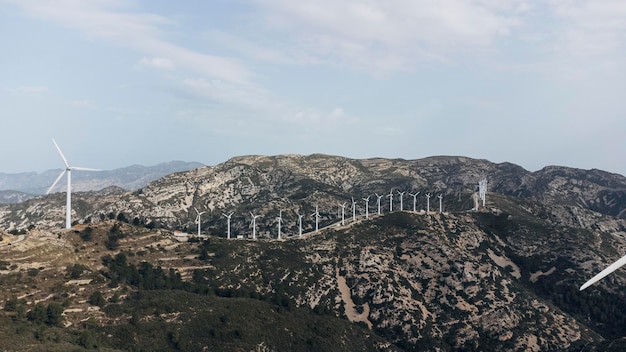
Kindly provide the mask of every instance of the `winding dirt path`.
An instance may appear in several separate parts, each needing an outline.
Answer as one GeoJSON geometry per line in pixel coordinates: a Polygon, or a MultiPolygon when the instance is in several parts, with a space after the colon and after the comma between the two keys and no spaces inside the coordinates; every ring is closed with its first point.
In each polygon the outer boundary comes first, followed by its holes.
{"type": "Polygon", "coordinates": [[[373,326],[368,319],[370,311],[369,303],[365,303],[363,306],[363,312],[360,314],[357,313],[355,309],[355,305],[351,297],[350,289],[347,285],[345,278],[339,274],[339,269],[337,266],[336,271],[336,277],[338,286],[338,290],[340,291],[342,300],[344,303],[344,309],[347,317],[349,321],[354,322],[362,322],[366,324],[371,331],[373,326]]]}

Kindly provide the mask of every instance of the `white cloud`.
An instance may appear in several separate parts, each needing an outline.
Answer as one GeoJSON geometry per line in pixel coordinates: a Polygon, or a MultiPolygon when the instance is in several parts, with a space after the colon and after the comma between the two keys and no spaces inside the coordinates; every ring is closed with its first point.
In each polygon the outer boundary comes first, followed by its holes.
{"type": "Polygon", "coordinates": [[[617,49],[623,48],[626,41],[626,2],[619,0],[581,0],[551,1],[552,10],[557,19],[564,21],[564,25],[559,33],[561,44],[560,49],[572,55],[603,55],[611,53],[617,49]]]}
{"type": "Polygon", "coordinates": [[[9,91],[13,91],[23,93],[32,94],[45,93],[49,91],[48,87],[46,86],[18,86],[20,87],[13,88],[9,88],[9,91]]]}
{"type": "MultiPolygon", "coordinates": [[[[271,122],[299,126],[306,126],[317,129],[324,129],[331,124],[338,124],[342,125],[354,123],[355,119],[347,116],[343,108],[337,106],[329,111],[312,108],[304,108],[295,104],[287,103],[282,99],[267,91],[256,87],[250,86],[237,85],[217,80],[210,81],[203,79],[188,78],[181,81],[183,93],[187,99],[201,105],[210,105],[212,109],[219,110],[222,115],[237,116],[237,119],[261,123],[271,122]],[[214,103],[218,103],[219,107],[214,103]]],[[[184,115],[190,115],[190,110],[186,109],[184,115]]],[[[185,105],[193,105],[192,102],[185,105]]]]}
{"type": "Polygon", "coordinates": [[[172,70],[175,68],[175,64],[172,61],[165,58],[158,57],[150,58],[145,57],[138,61],[138,66],[143,67],[152,68],[160,70],[172,70]]]}
{"type": "Polygon", "coordinates": [[[181,66],[206,76],[232,82],[244,83],[248,81],[250,73],[242,64],[235,60],[223,57],[195,51],[173,44],[164,39],[164,27],[173,24],[172,20],[164,16],[147,13],[134,12],[135,8],[129,8],[126,2],[115,0],[85,1],[75,0],[60,0],[53,3],[45,1],[13,1],[16,5],[32,16],[55,22],[67,27],[81,31],[88,38],[104,40],[111,44],[127,47],[150,56],[158,58],[166,57],[181,66]]]}
{"type": "Polygon", "coordinates": [[[509,36],[523,21],[523,15],[532,8],[524,0],[503,2],[473,0],[434,1],[422,0],[372,1],[365,2],[354,0],[339,1],[323,0],[312,2],[297,2],[286,0],[257,0],[258,4],[262,10],[268,30],[285,35],[292,42],[288,54],[292,56],[303,52],[321,62],[334,63],[366,70],[385,72],[412,70],[418,61],[429,60],[449,62],[451,53],[489,49],[501,38],[509,36]]]}
{"type": "Polygon", "coordinates": [[[82,108],[88,108],[93,106],[92,102],[90,100],[86,99],[81,99],[83,100],[73,100],[69,102],[69,105],[72,106],[82,108]]]}

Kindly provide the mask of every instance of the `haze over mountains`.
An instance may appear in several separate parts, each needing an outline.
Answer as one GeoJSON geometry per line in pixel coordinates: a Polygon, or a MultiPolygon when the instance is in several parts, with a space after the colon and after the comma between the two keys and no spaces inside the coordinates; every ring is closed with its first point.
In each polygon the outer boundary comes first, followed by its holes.
{"type": "MultiPolygon", "coordinates": [[[[0,246],[10,288],[0,295],[0,300],[11,303],[11,295],[23,297],[22,306],[26,310],[40,302],[65,304],[64,322],[71,324],[57,340],[80,346],[71,336],[86,334],[85,322],[90,318],[94,344],[118,350],[130,350],[129,340],[148,350],[158,345],[165,350],[198,350],[210,346],[224,350],[414,350],[532,350],[622,350],[626,333],[626,275],[619,271],[585,291],[577,291],[582,283],[626,252],[626,177],[598,170],[585,170],[552,166],[532,173],[514,164],[444,155],[415,160],[373,158],[360,160],[317,154],[310,155],[240,156],[217,165],[167,175],[133,192],[115,188],[73,194],[75,229],[63,230],[65,195],[58,193],[0,207],[0,228],[17,235],[2,235],[11,245],[0,246]],[[227,240],[225,214],[232,212],[232,235],[251,238],[251,212],[260,216],[256,221],[258,241],[227,240]],[[489,180],[486,206],[472,211],[477,182],[485,177],[489,180]],[[195,208],[206,213],[201,218],[202,239],[193,238],[197,228],[195,208]],[[303,214],[304,237],[298,237],[298,214],[303,214]],[[283,240],[276,240],[279,213],[282,218],[283,240]],[[319,210],[321,232],[315,233],[315,207],[319,210]],[[340,204],[345,204],[345,226],[341,226],[340,204]],[[377,194],[381,196],[381,215],[377,215],[377,194]],[[370,196],[367,220],[365,216],[365,198],[370,196]],[[442,195],[443,213],[439,213],[438,195],[442,195]],[[27,274],[36,265],[35,280],[27,274]],[[414,203],[408,192],[419,193],[414,203]],[[99,292],[102,301],[89,298],[99,292]],[[70,275],[76,264],[82,267],[70,275]],[[427,206],[426,192],[432,195],[427,206]]],[[[14,323],[36,331],[35,322],[25,318],[14,323]]]]}
{"type": "MultiPolygon", "coordinates": [[[[93,172],[74,172],[72,183],[73,191],[94,191],[112,186],[116,186],[126,190],[133,190],[143,187],[151,181],[172,173],[198,168],[205,165],[196,162],[170,161],[151,166],[134,165],[118,169],[93,172]]],[[[35,172],[11,173],[0,173],[0,203],[16,203],[45,193],[62,170],[57,168],[39,173],[35,172]]],[[[65,182],[61,182],[53,191],[62,192],[66,190],[65,182]]]]}

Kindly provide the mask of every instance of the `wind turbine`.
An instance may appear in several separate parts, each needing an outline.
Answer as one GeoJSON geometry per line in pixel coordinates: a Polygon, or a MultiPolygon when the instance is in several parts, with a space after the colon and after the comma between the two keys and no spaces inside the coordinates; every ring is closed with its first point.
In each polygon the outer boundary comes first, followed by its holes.
{"type": "Polygon", "coordinates": [[[485,203],[487,188],[487,179],[485,178],[479,181],[479,196],[482,201],[483,207],[485,207],[485,203]]]}
{"type": "Polygon", "coordinates": [[[401,192],[399,191],[396,192],[400,195],[400,211],[403,211],[403,195],[404,195],[406,191],[401,192]]]}
{"type": "Polygon", "coordinates": [[[197,228],[198,237],[200,237],[201,229],[201,215],[205,213],[206,212],[199,212],[197,208],[195,206],[194,209],[196,211],[197,215],[196,220],[195,220],[198,224],[198,230],[197,228]]]}
{"type": "Polygon", "coordinates": [[[347,204],[347,203],[344,202],[344,203],[338,205],[341,207],[341,224],[342,226],[345,225],[345,208],[347,204]]]}
{"type": "Polygon", "coordinates": [[[580,287],[580,291],[581,291],[608,275],[617,269],[625,264],[626,264],[626,256],[624,256],[603,270],[588,281],[580,287]]]}
{"type": "Polygon", "coordinates": [[[222,215],[227,218],[227,239],[230,239],[231,237],[231,230],[230,232],[231,224],[231,217],[233,214],[233,212],[232,212],[229,214],[228,215],[223,213],[222,215]]]}
{"type": "Polygon", "coordinates": [[[251,211],[250,213],[252,217],[252,226],[253,230],[252,237],[254,239],[256,239],[256,219],[261,216],[259,215],[254,215],[251,211]]]}
{"type": "Polygon", "coordinates": [[[389,194],[387,195],[390,199],[390,207],[389,211],[392,212],[393,210],[393,190],[391,189],[389,194]]]}
{"type": "Polygon", "coordinates": [[[439,213],[442,213],[442,194],[440,194],[436,197],[439,199],[439,213]]]}
{"type": "Polygon", "coordinates": [[[431,194],[429,193],[424,194],[426,195],[427,201],[427,208],[426,212],[428,215],[429,211],[429,200],[431,196],[431,194]]]}
{"type": "Polygon", "coordinates": [[[366,197],[368,198],[362,198],[365,202],[365,218],[368,219],[369,219],[369,201],[371,196],[366,197]]]}
{"type": "Polygon", "coordinates": [[[378,209],[377,214],[380,215],[381,213],[381,197],[382,199],[383,195],[378,195],[376,192],[375,194],[377,197],[377,205],[378,209]]]}
{"type": "Polygon", "coordinates": [[[302,215],[297,212],[296,213],[298,217],[299,234],[299,238],[300,237],[302,236],[302,217],[303,219],[304,215],[302,215]]]}
{"type": "Polygon", "coordinates": [[[282,214],[282,210],[279,210],[279,215],[276,219],[278,223],[278,239],[281,239],[281,232],[282,214]]]}
{"type": "Polygon", "coordinates": [[[417,196],[421,193],[419,192],[415,193],[417,194],[413,194],[409,192],[408,194],[413,197],[413,212],[416,212],[416,200],[417,196]]]}
{"type": "Polygon", "coordinates": [[[356,203],[353,197],[352,198],[352,210],[353,216],[352,214],[353,222],[357,221],[356,220],[356,203]]]}
{"type": "Polygon", "coordinates": [[[98,169],[85,168],[81,167],[74,167],[70,166],[67,160],[59,147],[54,139],[52,139],[53,142],[65,165],[65,168],[57,178],[52,185],[47,191],[46,194],[50,194],[52,190],[57,184],[63,176],[65,174],[67,174],[67,178],[66,213],[66,227],[67,229],[71,228],[71,170],[86,171],[102,171],[98,169]]]}

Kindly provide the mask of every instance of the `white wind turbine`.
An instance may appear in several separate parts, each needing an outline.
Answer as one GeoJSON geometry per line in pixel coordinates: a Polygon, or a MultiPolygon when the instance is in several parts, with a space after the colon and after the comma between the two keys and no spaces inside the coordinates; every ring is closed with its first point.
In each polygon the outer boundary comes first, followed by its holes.
{"type": "Polygon", "coordinates": [[[369,219],[369,201],[371,196],[366,197],[368,198],[362,198],[365,202],[365,218],[368,219],[369,219]]]}
{"type": "Polygon", "coordinates": [[[400,198],[400,211],[403,211],[403,195],[404,195],[406,191],[401,192],[399,191],[396,192],[399,194],[400,198]]]}
{"type": "Polygon", "coordinates": [[[232,212],[229,214],[228,215],[223,213],[222,215],[227,218],[227,239],[230,239],[231,237],[231,217],[233,214],[233,212],[232,212]]]}
{"type": "Polygon", "coordinates": [[[390,207],[389,211],[392,212],[393,210],[393,190],[391,189],[389,194],[387,195],[390,199],[390,207]]]}
{"type": "Polygon", "coordinates": [[[256,239],[256,219],[261,216],[259,215],[254,215],[251,211],[250,213],[252,217],[252,229],[253,227],[252,238],[255,239],[256,239]]]}
{"type": "Polygon", "coordinates": [[[341,224],[342,226],[345,225],[345,208],[347,204],[347,203],[343,202],[345,203],[339,204],[339,207],[341,207],[341,224]]]}
{"type": "Polygon", "coordinates": [[[278,239],[281,239],[281,232],[282,214],[282,210],[279,210],[279,215],[276,219],[278,223],[278,239]]]}
{"type": "Polygon", "coordinates": [[[416,212],[416,200],[417,196],[421,193],[419,192],[415,193],[417,194],[413,194],[409,192],[408,194],[413,197],[413,212],[416,212]]]}
{"type": "Polygon", "coordinates": [[[198,237],[200,237],[201,229],[201,215],[205,213],[206,212],[199,212],[197,208],[195,206],[194,209],[196,211],[197,215],[196,220],[195,220],[198,224],[197,233],[198,237]]]}
{"type": "Polygon", "coordinates": [[[487,188],[487,179],[485,178],[479,181],[479,196],[481,201],[482,199],[482,203],[483,207],[485,207],[485,203],[487,188]]]}
{"type": "Polygon", "coordinates": [[[436,197],[439,199],[439,213],[442,213],[442,198],[443,198],[442,194],[440,194],[436,197]]]}
{"type": "Polygon", "coordinates": [[[356,203],[353,197],[352,198],[352,221],[355,222],[356,220],[356,203]]]}
{"type": "Polygon", "coordinates": [[[299,238],[300,237],[302,236],[302,217],[303,219],[304,215],[302,215],[297,212],[296,213],[298,217],[299,234],[299,238]]]}
{"type": "Polygon", "coordinates": [[[431,195],[430,193],[426,193],[425,196],[426,194],[427,202],[427,208],[426,212],[428,215],[429,211],[429,202],[431,195]]]}
{"type": "Polygon", "coordinates": [[[59,147],[54,139],[52,139],[53,142],[65,165],[65,168],[57,178],[52,185],[47,191],[46,194],[50,194],[50,193],[63,176],[65,174],[67,174],[67,184],[66,207],[66,227],[67,229],[71,228],[71,170],[86,171],[102,171],[98,169],[85,168],[81,167],[74,167],[70,166],[67,160],[59,147]]]}
{"type": "Polygon", "coordinates": [[[377,214],[380,215],[381,213],[381,197],[382,199],[383,195],[378,195],[376,192],[375,194],[377,197],[377,205],[378,209],[377,210],[377,214]]]}

